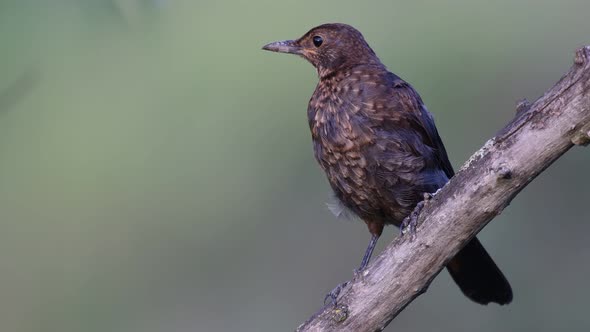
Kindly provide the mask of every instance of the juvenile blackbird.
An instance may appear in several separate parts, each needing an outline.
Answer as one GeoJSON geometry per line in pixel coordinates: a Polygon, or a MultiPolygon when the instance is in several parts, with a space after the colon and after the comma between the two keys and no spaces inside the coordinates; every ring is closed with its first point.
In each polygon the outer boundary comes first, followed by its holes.
{"type": "MultiPolygon", "coordinates": [[[[300,55],[311,63],[317,70],[319,82],[309,103],[307,113],[312,136],[315,157],[324,171],[336,196],[344,207],[365,221],[372,238],[360,265],[359,272],[367,266],[374,248],[386,224],[400,225],[427,193],[436,192],[453,176],[454,172],[431,115],[427,110],[417,92],[404,80],[388,71],[364,39],[361,33],[349,25],[341,24],[325,24],[314,28],[298,39],[275,42],[264,46],[263,50],[300,55]]],[[[512,301],[512,290],[507,280],[478,240],[474,238],[446,265],[452,277],[466,296],[477,303],[484,304],[491,302],[506,304],[512,301]]]]}

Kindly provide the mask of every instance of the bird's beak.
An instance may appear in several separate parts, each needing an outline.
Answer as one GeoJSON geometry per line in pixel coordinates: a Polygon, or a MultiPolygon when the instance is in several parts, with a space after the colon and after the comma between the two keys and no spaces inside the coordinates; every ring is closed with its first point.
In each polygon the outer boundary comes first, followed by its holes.
{"type": "Polygon", "coordinates": [[[295,40],[284,40],[286,41],[281,41],[270,43],[262,47],[263,50],[271,51],[275,52],[284,53],[296,54],[300,54],[302,49],[295,40]]]}

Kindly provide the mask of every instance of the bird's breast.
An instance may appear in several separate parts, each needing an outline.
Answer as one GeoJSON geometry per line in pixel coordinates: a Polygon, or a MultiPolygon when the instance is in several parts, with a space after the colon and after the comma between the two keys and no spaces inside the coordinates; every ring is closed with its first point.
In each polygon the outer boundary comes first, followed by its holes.
{"type": "Polygon", "coordinates": [[[334,99],[324,98],[311,99],[308,111],[309,121],[314,148],[315,157],[325,172],[330,183],[336,194],[345,205],[359,214],[359,209],[365,205],[372,193],[370,192],[371,178],[368,173],[369,156],[367,147],[373,144],[371,134],[371,128],[365,126],[359,114],[355,113],[356,109],[350,105],[344,105],[336,95],[334,99]]]}

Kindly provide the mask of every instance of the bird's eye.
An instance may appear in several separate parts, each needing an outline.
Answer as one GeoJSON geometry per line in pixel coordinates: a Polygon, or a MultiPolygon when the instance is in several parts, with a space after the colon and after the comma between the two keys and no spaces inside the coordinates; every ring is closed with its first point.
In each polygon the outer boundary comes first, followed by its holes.
{"type": "Polygon", "coordinates": [[[318,36],[314,36],[313,39],[313,43],[316,47],[320,47],[323,42],[323,41],[322,37],[318,36]]]}

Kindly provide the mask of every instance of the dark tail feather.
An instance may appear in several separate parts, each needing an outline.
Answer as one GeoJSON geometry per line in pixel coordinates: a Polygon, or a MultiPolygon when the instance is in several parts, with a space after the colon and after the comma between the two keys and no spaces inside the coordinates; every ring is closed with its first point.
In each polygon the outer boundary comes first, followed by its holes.
{"type": "Polygon", "coordinates": [[[465,295],[472,300],[481,304],[486,304],[493,302],[503,305],[511,302],[513,297],[512,291],[510,285],[505,277],[481,244],[477,238],[473,238],[448,264],[447,267],[452,277],[465,295]]]}

